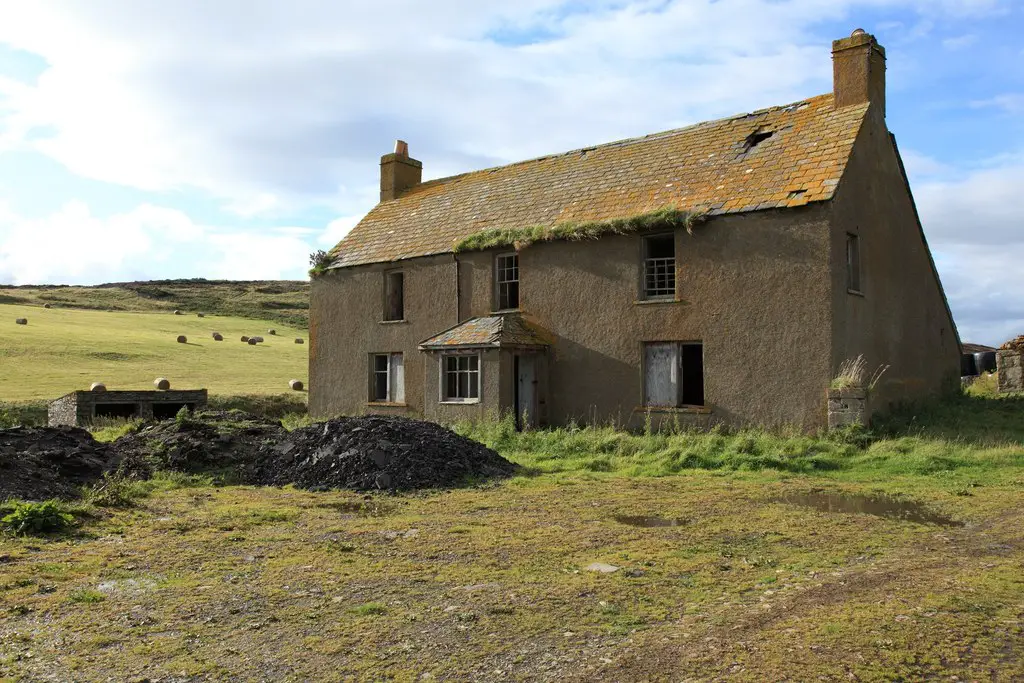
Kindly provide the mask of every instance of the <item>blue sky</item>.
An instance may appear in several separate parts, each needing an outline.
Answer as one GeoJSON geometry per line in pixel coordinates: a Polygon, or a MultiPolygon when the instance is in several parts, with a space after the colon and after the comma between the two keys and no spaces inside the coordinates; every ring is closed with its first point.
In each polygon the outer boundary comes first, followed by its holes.
{"type": "Polygon", "coordinates": [[[332,246],[376,201],[379,157],[402,137],[431,178],[786,103],[831,90],[830,42],[861,26],[878,37],[888,54],[888,124],[898,138],[930,243],[963,340],[995,344],[1024,330],[1024,210],[1018,196],[1024,188],[1024,3],[1019,0],[596,0],[590,2],[454,0],[298,1],[97,0],[92,2],[0,0],[0,283],[84,283],[169,277],[302,278],[310,250],[332,246]]]}

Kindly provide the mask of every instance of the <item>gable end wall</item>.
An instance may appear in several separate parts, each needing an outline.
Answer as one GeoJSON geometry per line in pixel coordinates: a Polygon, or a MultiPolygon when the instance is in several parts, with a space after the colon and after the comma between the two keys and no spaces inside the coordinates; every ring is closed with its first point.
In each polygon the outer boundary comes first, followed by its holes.
{"type": "Polygon", "coordinates": [[[872,396],[871,411],[884,410],[889,404],[930,398],[956,386],[959,369],[959,338],[930,255],[898,153],[879,111],[872,109],[859,133],[848,166],[832,203],[831,235],[832,239],[833,343],[833,369],[844,360],[864,353],[870,373],[881,365],[890,365],[872,396]],[[846,241],[848,232],[860,237],[862,297],[847,292],[846,241]]]}

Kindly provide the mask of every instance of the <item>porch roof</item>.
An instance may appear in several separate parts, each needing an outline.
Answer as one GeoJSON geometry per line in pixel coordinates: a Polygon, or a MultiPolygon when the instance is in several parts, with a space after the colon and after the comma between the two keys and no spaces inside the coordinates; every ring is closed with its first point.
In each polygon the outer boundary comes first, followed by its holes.
{"type": "Polygon", "coordinates": [[[520,313],[507,313],[471,318],[419,344],[420,350],[431,351],[478,348],[536,348],[549,346],[548,333],[537,325],[526,321],[520,313]]]}

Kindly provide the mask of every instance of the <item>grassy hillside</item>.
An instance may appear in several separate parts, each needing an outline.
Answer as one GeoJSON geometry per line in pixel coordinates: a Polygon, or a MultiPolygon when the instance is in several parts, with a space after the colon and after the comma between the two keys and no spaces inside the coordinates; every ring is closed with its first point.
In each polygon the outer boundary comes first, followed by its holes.
{"type": "Polygon", "coordinates": [[[0,287],[0,304],[23,305],[42,305],[48,303],[55,307],[94,310],[170,312],[177,309],[193,315],[197,312],[213,314],[271,320],[305,328],[308,324],[309,283],[305,281],[224,281],[193,279],[103,284],[95,287],[73,286],[46,286],[0,287]]]}
{"type": "Polygon", "coordinates": [[[307,382],[307,345],[294,344],[295,337],[307,337],[305,328],[238,317],[208,315],[204,318],[168,313],[113,312],[0,304],[0,401],[24,401],[54,398],[76,389],[87,389],[93,381],[103,381],[110,390],[150,388],[155,377],[167,377],[174,388],[206,388],[219,395],[289,393],[288,381],[293,378],[307,382]],[[253,347],[238,341],[241,335],[262,335],[266,343],[253,347]],[[224,342],[215,342],[211,337],[212,330],[224,334],[224,342]],[[18,317],[28,318],[28,326],[14,325],[18,317]],[[188,344],[176,343],[177,335],[187,335],[188,344]],[[278,331],[278,337],[266,333],[271,325],[278,331]]]}

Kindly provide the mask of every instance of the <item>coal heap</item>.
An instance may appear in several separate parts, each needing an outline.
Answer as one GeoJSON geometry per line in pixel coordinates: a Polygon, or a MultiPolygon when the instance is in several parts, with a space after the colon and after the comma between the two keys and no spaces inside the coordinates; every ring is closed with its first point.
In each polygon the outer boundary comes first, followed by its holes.
{"type": "Polygon", "coordinates": [[[314,491],[341,488],[359,490],[405,490],[448,487],[480,479],[506,477],[514,473],[516,466],[485,446],[434,423],[389,416],[364,416],[337,419],[295,430],[267,449],[259,482],[266,485],[293,485],[314,491]]]}
{"type": "Polygon", "coordinates": [[[118,456],[108,445],[96,442],[88,431],[75,427],[17,427],[0,430],[0,501],[9,498],[43,500],[56,497],[73,498],[79,496],[79,487],[94,482],[105,472],[117,466],[118,456]]]}
{"type": "Polygon", "coordinates": [[[205,412],[186,420],[171,420],[148,423],[116,440],[112,446],[121,457],[120,473],[137,478],[149,478],[155,470],[167,470],[190,473],[230,472],[234,481],[249,482],[255,478],[255,465],[261,460],[260,450],[267,444],[280,440],[285,433],[280,423],[256,417],[240,411],[205,412]]]}

